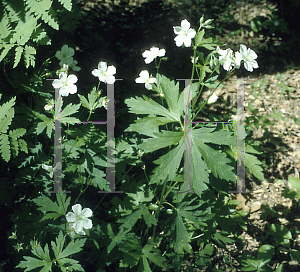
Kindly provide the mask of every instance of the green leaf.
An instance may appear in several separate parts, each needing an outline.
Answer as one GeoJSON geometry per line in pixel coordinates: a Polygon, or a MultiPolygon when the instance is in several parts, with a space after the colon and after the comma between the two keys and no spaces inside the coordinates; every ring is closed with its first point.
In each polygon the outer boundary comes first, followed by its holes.
{"type": "Polygon", "coordinates": [[[189,243],[190,239],[190,236],[183,222],[182,217],[179,210],[178,212],[177,210],[177,215],[175,220],[176,230],[176,238],[174,246],[174,249],[177,254],[182,254],[184,253],[183,249],[185,249],[188,253],[192,254],[192,249],[189,243]]]}
{"type": "Polygon", "coordinates": [[[63,6],[63,7],[69,11],[71,11],[72,7],[72,0],[59,0],[59,1],[63,6]]]}
{"type": "Polygon", "coordinates": [[[293,260],[296,260],[299,264],[300,262],[300,252],[298,250],[292,249],[290,250],[290,254],[293,260]]]}
{"type": "Polygon", "coordinates": [[[45,196],[43,196],[33,199],[34,202],[39,206],[41,206],[37,209],[46,212],[50,212],[52,213],[45,214],[40,221],[43,221],[49,219],[55,219],[66,214],[66,212],[70,203],[71,197],[69,197],[66,201],[66,194],[56,194],[57,200],[58,200],[58,204],[54,202],[49,198],[45,196]]]}
{"type": "Polygon", "coordinates": [[[60,259],[64,258],[71,255],[81,251],[84,244],[86,240],[87,239],[78,239],[76,240],[71,240],[71,241],[63,251],[59,254],[57,258],[60,259]]]}
{"type": "Polygon", "coordinates": [[[144,214],[143,212],[143,216],[144,220],[148,227],[151,227],[153,225],[157,225],[158,220],[156,219],[154,215],[149,213],[148,209],[145,209],[144,214]]]}
{"type": "Polygon", "coordinates": [[[9,20],[6,14],[4,14],[0,23],[0,36],[1,40],[5,39],[11,32],[11,28],[9,20]]]}
{"type": "Polygon", "coordinates": [[[166,154],[162,156],[158,159],[152,162],[159,165],[159,166],[154,169],[153,173],[154,173],[151,177],[150,184],[156,183],[160,183],[161,181],[166,179],[167,175],[168,176],[168,180],[170,180],[174,179],[176,175],[176,171],[178,170],[180,163],[181,162],[184,150],[184,139],[182,138],[179,143],[177,147],[173,149],[166,154]]]}
{"type": "Polygon", "coordinates": [[[130,109],[129,110],[130,113],[141,114],[150,114],[161,115],[171,120],[172,121],[179,121],[179,117],[173,114],[164,107],[160,105],[153,100],[144,95],[143,94],[143,98],[138,97],[127,99],[126,98],[125,102],[130,109]]]}
{"type": "Polygon", "coordinates": [[[11,124],[12,120],[14,116],[14,109],[13,107],[15,104],[16,97],[14,97],[7,102],[2,105],[1,104],[0,111],[0,132],[3,133],[7,133],[8,128],[11,124]]]}
{"type": "Polygon", "coordinates": [[[127,240],[126,233],[123,228],[121,229],[120,230],[116,236],[113,231],[110,222],[107,226],[108,233],[109,237],[112,241],[111,242],[107,248],[107,253],[109,254],[117,244],[120,244],[127,240]]]}
{"type": "Polygon", "coordinates": [[[163,131],[159,133],[155,133],[155,138],[148,139],[143,141],[143,143],[139,145],[140,149],[146,152],[152,152],[159,149],[169,146],[173,145],[177,145],[182,139],[184,135],[184,133],[183,132],[163,131]]]}
{"type": "Polygon", "coordinates": [[[261,260],[261,265],[260,263],[259,268],[263,267],[265,265],[270,262],[273,256],[275,249],[275,247],[267,244],[262,246],[258,249],[257,260],[261,260]]]}
{"type": "Polygon", "coordinates": [[[249,170],[249,172],[255,176],[257,178],[262,181],[264,180],[264,177],[263,170],[259,165],[263,164],[253,155],[246,153],[245,154],[245,165],[249,170]]]}
{"type": "Polygon", "coordinates": [[[153,239],[150,239],[147,244],[143,247],[142,252],[144,256],[152,262],[161,267],[165,267],[166,266],[164,262],[165,262],[165,260],[161,255],[160,251],[156,248],[158,244],[157,241],[153,241],[153,239]]]}
{"type": "Polygon", "coordinates": [[[154,132],[158,133],[159,131],[159,126],[164,125],[171,122],[175,122],[174,121],[169,119],[170,118],[162,117],[143,117],[145,118],[135,120],[135,124],[130,124],[129,128],[125,130],[128,131],[135,131],[141,134],[148,135],[146,136],[152,137],[156,137],[154,134],[154,132]]]}
{"type": "Polygon", "coordinates": [[[2,50],[0,57],[0,62],[5,58],[8,53],[15,45],[16,44],[1,44],[1,47],[3,48],[3,52],[2,50]]]}
{"type": "Polygon", "coordinates": [[[78,112],[79,109],[81,105],[80,103],[78,104],[73,105],[72,103],[68,104],[63,110],[63,111],[58,114],[56,118],[57,119],[63,118],[78,112]]]}
{"type": "Polygon", "coordinates": [[[205,33],[205,30],[204,29],[202,30],[196,34],[195,39],[196,46],[198,46],[202,40],[205,33]]]}
{"type": "Polygon", "coordinates": [[[15,59],[13,67],[13,69],[17,66],[20,61],[21,57],[22,54],[24,49],[22,48],[24,47],[18,46],[16,49],[15,59]]]}
{"type": "Polygon", "coordinates": [[[299,192],[300,192],[300,179],[297,179],[299,178],[289,176],[288,181],[288,182],[291,187],[299,192]]]}
{"type": "Polygon", "coordinates": [[[35,58],[36,50],[35,48],[31,46],[25,45],[24,57],[25,61],[26,68],[27,68],[31,65],[33,68],[35,65],[35,58]]]}
{"type": "Polygon", "coordinates": [[[44,266],[42,267],[44,268],[39,271],[46,272],[51,272],[52,270],[52,262],[49,262],[44,260],[40,260],[32,257],[27,256],[23,256],[26,261],[21,261],[19,265],[15,266],[18,268],[25,268],[24,272],[30,271],[36,268],[40,267],[44,266]]]}

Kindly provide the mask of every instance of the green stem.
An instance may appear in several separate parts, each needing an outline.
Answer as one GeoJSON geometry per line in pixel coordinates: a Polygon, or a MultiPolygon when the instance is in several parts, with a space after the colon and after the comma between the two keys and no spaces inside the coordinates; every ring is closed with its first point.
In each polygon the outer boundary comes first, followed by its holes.
{"type": "Polygon", "coordinates": [[[194,120],[197,115],[207,103],[209,99],[211,96],[219,86],[222,83],[231,75],[232,75],[234,70],[236,69],[234,67],[232,71],[230,71],[230,74],[228,71],[226,77],[222,80],[221,80],[217,86],[209,96],[207,100],[206,100],[204,104],[202,104],[202,105],[196,113],[192,119],[192,121],[194,120]]]}

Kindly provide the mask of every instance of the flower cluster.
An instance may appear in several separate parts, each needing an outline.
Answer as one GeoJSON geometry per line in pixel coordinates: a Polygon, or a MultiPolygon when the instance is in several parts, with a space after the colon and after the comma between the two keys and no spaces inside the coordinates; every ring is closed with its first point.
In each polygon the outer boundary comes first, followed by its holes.
{"type": "MultiPolygon", "coordinates": [[[[76,75],[70,75],[68,76],[66,71],[67,71],[68,66],[64,64],[62,69],[60,70],[59,79],[55,79],[52,84],[53,88],[58,88],[62,96],[68,96],[69,94],[73,94],[77,92],[77,86],[74,84],[76,83],[78,79],[77,79],[76,75]]],[[[113,76],[116,72],[116,67],[112,66],[107,67],[107,66],[106,62],[99,62],[98,67],[98,69],[94,69],[92,72],[93,75],[99,78],[99,80],[105,83],[112,84],[115,82],[115,77],[113,76]]],[[[45,110],[51,110],[53,106],[49,105],[45,105],[45,110]]]]}
{"type": "Polygon", "coordinates": [[[258,57],[254,51],[242,44],[241,43],[239,52],[235,52],[235,55],[231,49],[221,50],[218,46],[216,51],[219,55],[219,63],[223,66],[224,70],[228,71],[232,69],[234,67],[238,69],[240,68],[241,61],[245,62],[244,63],[244,66],[247,71],[252,72],[254,68],[258,68],[258,63],[254,60],[258,57]]]}

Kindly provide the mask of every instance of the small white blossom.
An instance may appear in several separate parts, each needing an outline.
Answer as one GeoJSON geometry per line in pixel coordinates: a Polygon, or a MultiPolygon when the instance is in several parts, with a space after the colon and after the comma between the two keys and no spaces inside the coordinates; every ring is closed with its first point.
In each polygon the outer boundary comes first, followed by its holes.
{"type": "Polygon", "coordinates": [[[102,101],[103,108],[104,107],[107,111],[107,104],[109,100],[106,98],[102,101]]]}
{"type": "Polygon", "coordinates": [[[285,113],[285,110],[283,109],[279,110],[283,113],[285,113]]]}
{"type": "Polygon", "coordinates": [[[87,229],[91,229],[93,225],[92,224],[92,220],[87,218],[92,217],[93,213],[92,210],[88,208],[84,208],[82,211],[82,206],[79,204],[77,204],[73,206],[72,207],[73,212],[69,212],[66,214],[66,218],[67,222],[73,222],[70,225],[71,228],[74,228],[75,232],[79,234],[83,235],[87,234],[83,231],[83,228],[87,229]]]}
{"type": "MultiPolygon", "coordinates": [[[[191,61],[194,65],[194,57],[192,55],[191,60],[191,61]]],[[[198,57],[195,58],[195,63],[199,62],[198,61],[198,57]]]]}
{"type": "Polygon", "coordinates": [[[246,49],[248,48],[244,45],[242,43],[240,46],[240,51],[235,53],[235,67],[239,68],[240,66],[240,62],[243,61],[244,61],[244,66],[247,71],[252,72],[253,70],[253,68],[258,68],[258,65],[256,61],[255,60],[257,57],[256,53],[252,50],[250,48],[246,49]]]}
{"type": "Polygon", "coordinates": [[[214,92],[209,99],[208,98],[207,104],[211,104],[216,102],[218,98],[218,97],[214,92]]]}
{"type": "Polygon", "coordinates": [[[175,37],[176,46],[180,47],[183,44],[187,47],[191,46],[191,39],[195,38],[196,32],[194,29],[190,28],[190,23],[185,19],[181,21],[181,26],[182,27],[178,26],[173,27],[174,31],[175,34],[179,36],[175,37]]]}
{"type": "Polygon", "coordinates": [[[149,50],[151,51],[147,50],[141,55],[145,58],[145,63],[148,64],[152,62],[156,57],[162,57],[164,56],[166,52],[165,49],[160,49],[156,47],[153,47],[149,50]]]}
{"type": "Polygon", "coordinates": [[[54,100],[52,99],[50,99],[46,105],[44,107],[45,110],[48,111],[52,111],[54,107],[54,100]]]}
{"type": "Polygon", "coordinates": [[[149,90],[153,89],[152,88],[151,84],[155,82],[156,82],[156,78],[151,77],[151,79],[147,70],[143,70],[139,75],[141,77],[137,78],[136,78],[135,82],[138,83],[145,83],[145,87],[149,90]]]}
{"type": "Polygon", "coordinates": [[[224,70],[228,71],[232,69],[235,63],[235,60],[233,55],[233,51],[229,48],[225,50],[223,50],[218,47],[217,48],[217,53],[220,54],[219,58],[219,62],[222,66],[223,65],[224,70]]]}
{"type": "Polygon", "coordinates": [[[74,84],[77,82],[77,78],[75,75],[71,75],[67,76],[67,74],[63,72],[62,71],[59,75],[59,79],[55,79],[52,84],[52,85],[55,89],[58,88],[60,89],[60,94],[63,96],[68,96],[69,94],[73,94],[77,92],[77,86],[74,84]]]}
{"type": "Polygon", "coordinates": [[[63,66],[63,64],[66,64],[70,66],[73,62],[73,58],[74,52],[75,52],[73,48],[69,47],[67,46],[69,45],[63,45],[63,48],[62,46],[61,51],[57,51],[55,55],[57,59],[61,60],[59,64],[61,66],[63,66]]]}
{"type": "Polygon", "coordinates": [[[92,72],[93,75],[99,78],[99,80],[105,83],[112,84],[115,82],[115,77],[112,75],[116,74],[116,69],[113,65],[108,67],[106,62],[99,62],[98,67],[98,69],[94,69],[92,72]]]}
{"type": "Polygon", "coordinates": [[[47,164],[42,164],[42,168],[49,172],[49,175],[52,179],[53,177],[54,171],[56,170],[60,170],[62,169],[61,164],[59,161],[54,168],[51,166],[45,165],[47,164]]]}

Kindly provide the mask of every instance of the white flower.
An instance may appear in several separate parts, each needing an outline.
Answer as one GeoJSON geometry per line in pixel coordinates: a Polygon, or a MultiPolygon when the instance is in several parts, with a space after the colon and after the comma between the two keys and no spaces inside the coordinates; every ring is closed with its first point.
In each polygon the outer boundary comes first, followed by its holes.
{"type": "Polygon", "coordinates": [[[103,108],[104,107],[107,111],[107,104],[109,100],[106,98],[102,101],[103,108]]]}
{"type": "Polygon", "coordinates": [[[49,176],[52,178],[53,178],[53,174],[55,170],[60,170],[62,169],[61,164],[59,161],[54,168],[51,166],[45,165],[47,164],[42,164],[42,168],[49,172],[49,176]]]}
{"type": "Polygon", "coordinates": [[[252,72],[253,70],[253,68],[258,68],[258,65],[256,61],[255,60],[257,57],[256,53],[252,50],[250,48],[246,49],[248,48],[244,45],[242,43],[240,46],[240,52],[236,52],[235,55],[235,67],[239,68],[240,66],[240,62],[243,61],[244,61],[244,66],[247,71],[252,72]]]}
{"type": "Polygon", "coordinates": [[[217,101],[218,97],[214,92],[209,99],[208,98],[207,104],[211,104],[217,101]]]}
{"type": "Polygon", "coordinates": [[[113,66],[111,66],[107,67],[107,63],[105,62],[99,62],[98,67],[98,69],[94,69],[92,72],[93,75],[99,78],[99,80],[105,83],[112,84],[115,82],[115,77],[112,75],[116,74],[116,68],[113,66]]]}
{"type": "Polygon", "coordinates": [[[77,92],[77,86],[74,84],[77,82],[77,78],[75,75],[71,75],[67,76],[67,74],[63,72],[62,71],[59,75],[59,79],[55,79],[52,84],[52,85],[55,89],[58,88],[60,89],[60,94],[63,96],[68,96],[69,94],[73,94],[77,92]]]}
{"type": "Polygon", "coordinates": [[[283,113],[285,113],[285,110],[283,109],[279,110],[283,113]]]}
{"type": "Polygon", "coordinates": [[[174,31],[175,34],[179,36],[175,37],[176,46],[180,47],[184,43],[185,46],[187,47],[191,46],[191,39],[195,38],[196,32],[194,29],[190,29],[190,23],[185,19],[181,21],[181,26],[182,27],[178,26],[173,27],[174,31]]]}
{"type": "MultiPolygon", "coordinates": [[[[194,58],[195,57],[191,56],[191,62],[194,63],[194,58]]],[[[195,58],[195,63],[199,62],[198,61],[198,57],[195,58]]]]}
{"type": "Polygon", "coordinates": [[[73,206],[72,207],[73,212],[69,212],[66,214],[66,218],[67,222],[71,222],[74,224],[70,224],[70,227],[74,228],[75,232],[82,235],[85,235],[85,231],[84,233],[83,228],[87,229],[91,229],[93,225],[92,224],[92,220],[87,218],[90,217],[94,214],[93,213],[92,210],[88,208],[84,208],[82,211],[82,206],[79,204],[77,204],[73,206]]]}
{"type": "Polygon", "coordinates": [[[165,49],[160,49],[156,47],[153,47],[149,50],[151,51],[147,50],[141,55],[145,58],[145,63],[148,64],[152,62],[156,57],[162,57],[164,56],[166,52],[165,49]]]}
{"type": "Polygon", "coordinates": [[[46,105],[45,104],[44,108],[46,111],[51,111],[54,107],[54,100],[52,99],[50,99],[46,105]]]}
{"type": "Polygon", "coordinates": [[[61,49],[61,51],[57,51],[55,55],[57,59],[61,60],[59,64],[61,66],[63,66],[63,64],[71,65],[73,61],[73,57],[74,53],[75,52],[73,48],[68,48],[67,44],[66,46],[65,44],[61,49]]]}
{"type": "Polygon", "coordinates": [[[139,75],[141,77],[137,78],[136,78],[135,82],[138,83],[145,83],[145,87],[149,90],[153,89],[152,88],[151,83],[152,83],[156,82],[156,78],[150,78],[149,74],[147,70],[143,70],[139,75]]]}
{"type": "Polygon", "coordinates": [[[219,59],[219,63],[223,65],[224,70],[228,71],[232,69],[235,63],[235,60],[233,55],[233,51],[229,48],[225,50],[223,50],[218,47],[217,48],[217,53],[220,54],[219,59]]]}

